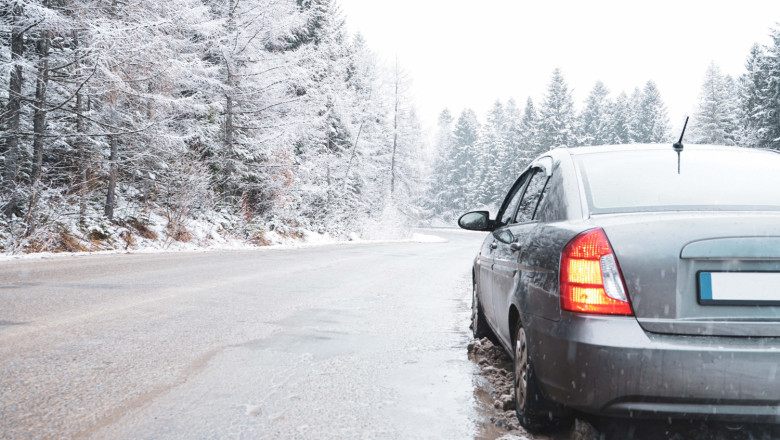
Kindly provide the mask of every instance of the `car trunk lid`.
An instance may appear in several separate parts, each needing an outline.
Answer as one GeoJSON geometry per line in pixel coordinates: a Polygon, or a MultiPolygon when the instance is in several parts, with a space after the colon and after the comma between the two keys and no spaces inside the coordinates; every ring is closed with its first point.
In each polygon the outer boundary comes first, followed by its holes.
{"type": "Polygon", "coordinates": [[[691,213],[653,213],[593,216],[591,220],[604,228],[618,260],[636,318],[641,326],[649,332],[689,335],[780,337],[780,229],[780,213],[695,212],[691,213]]]}

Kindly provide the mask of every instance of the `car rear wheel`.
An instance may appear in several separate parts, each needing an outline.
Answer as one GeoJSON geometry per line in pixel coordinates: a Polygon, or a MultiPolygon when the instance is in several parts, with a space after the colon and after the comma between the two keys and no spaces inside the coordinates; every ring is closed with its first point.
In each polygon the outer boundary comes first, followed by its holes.
{"type": "Polygon", "coordinates": [[[479,298],[476,281],[474,284],[473,282],[472,299],[471,328],[474,338],[483,338],[492,336],[492,332],[487,323],[479,298]]]}
{"type": "Polygon", "coordinates": [[[529,357],[528,342],[525,330],[522,326],[518,324],[514,347],[514,381],[516,410],[519,422],[524,427],[533,431],[544,430],[556,425],[558,421],[555,416],[554,407],[542,394],[537,384],[532,363],[529,357]]]}

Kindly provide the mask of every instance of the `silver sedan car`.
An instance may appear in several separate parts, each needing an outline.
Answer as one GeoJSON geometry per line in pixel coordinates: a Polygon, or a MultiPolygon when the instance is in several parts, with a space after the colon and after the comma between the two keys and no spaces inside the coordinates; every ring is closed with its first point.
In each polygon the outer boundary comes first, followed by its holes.
{"type": "Polygon", "coordinates": [[[538,430],[565,418],[571,410],[606,416],[694,418],[780,423],[780,154],[764,150],[709,146],[686,146],[680,153],[668,145],[632,145],[551,150],[534,161],[513,185],[494,219],[485,211],[468,212],[458,220],[462,228],[489,232],[474,262],[472,322],[474,337],[494,336],[514,359],[515,395],[518,418],[525,427],[538,430]]]}

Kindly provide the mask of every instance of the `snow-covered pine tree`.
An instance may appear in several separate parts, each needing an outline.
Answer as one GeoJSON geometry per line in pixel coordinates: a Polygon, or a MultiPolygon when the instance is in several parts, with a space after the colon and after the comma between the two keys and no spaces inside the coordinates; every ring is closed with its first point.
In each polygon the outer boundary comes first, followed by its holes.
{"type": "Polygon", "coordinates": [[[226,2],[213,2],[213,7],[222,28],[212,37],[209,54],[219,68],[222,126],[221,150],[215,152],[213,166],[217,173],[215,177],[222,199],[230,206],[239,207],[247,219],[257,215],[266,218],[278,201],[291,190],[291,175],[294,171],[292,145],[298,132],[297,128],[309,115],[303,111],[313,98],[313,91],[317,86],[310,80],[321,72],[311,73],[312,66],[311,60],[329,55],[312,54],[313,48],[319,41],[325,47],[330,48],[327,42],[331,29],[327,27],[327,8],[314,5],[308,10],[297,9],[289,2],[277,2],[270,0],[230,0],[226,2]],[[290,35],[302,29],[307,33],[299,40],[290,41],[290,35]]]}
{"type": "MultiPolygon", "coordinates": [[[[499,206],[504,196],[514,181],[532,158],[535,151],[529,150],[527,138],[535,138],[534,132],[535,128],[529,127],[525,131],[523,125],[523,116],[514,99],[508,99],[504,112],[507,127],[504,131],[504,138],[505,158],[501,165],[501,169],[498,181],[496,183],[496,192],[493,196],[492,204],[499,206]]],[[[535,118],[532,101],[531,103],[531,119],[535,118]]]]}
{"type": "Polygon", "coordinates": [[[726,75],[724,82],[725,96],[726,94],[728,105],[728,115],[726,119],[729,121],[727,133],[731,141],[730,145],[740,145],[739,141],[741,129],[742,109],[740,98],[740,89],[738,79],[736,79],[730,75],[726,75]]]}
{"type": "Polygon", "coordinates": [[[764,52],[760,45],[754,44],[751,49],[745,64],[746,71],[738,80],[740,99],[740,127],[738,136],[739,145],[749,147],[759,147],[759,130],[763,107],[766,100],[767,85],[768,81],[767,76],[766,60],[764,52]]]}
{"type": "Polygon", "coordinates": [[[641,143],[656,143],[665,142],[670,139],[670,132],[668,114],[658,89],[653,81],[648,81],[640,94],[636,111],[637,116],[635,128],[636,142],[641,143]]]}
{"type": "Polygon", "coordinates": [[[699,143],[729,145],[735,145],[738,126],[737,113],[738,104],[734,81],[726,75],[722,74],[719,67],[713,62],[707,69],[701,89],[698,107],[691,129],[692,139],[699,143]]]}
{"type": "Polygon", "coordinates": [[[581,145],[600,145],[612,143],[612,137],[611,135],[614,131],[614,120],[610,112],[612,104],[608,97],[609,91],[602,81],[597,81],[586,100],[584,109],[579,116],[580,123],[579,124],[580,130],[579,139],[581,145]]]}
{"type": "Polygon", "coordinates": [[[564,79],[560,69],[556,68],[553,72],[544,100],[539,112],[541,118],[539,135],[542,148],[546,149],[575,146],[576,140],[574,131],[575,125],[574,105],[572,95],[564,79]]]}
{"type": "Polygon", "coordinates": [[[430,208],[430,218],[437,217],[443,218],[449,214],[454,197],[453,188],[448,187],[448,179],[450,172],[454,167],[454,142],[453,129],[454,118],[448,109],[444,109],[439,115],[435,134],[432,172],[429,178],[427,204],[430,208]]]}
{"type": "Polygon", "coordinates": [[[480,173],[483,160],[477,147],[481,130],[481,125],[475,112],[470,109],[465,109],[458,118],[454,131],[454,148],[456,156],[454,161],[456,168],[452,170],[453,181],[457,182],[462,192],[461,197],[454,203],[454,208],[463,211],[474,206],[481,206],[480,193],[478,188],[482,183],[480,173]]]}
{"type": "Polygon", "coordinates": [[[452,145],[444,161],[446,165],[442,170],[444,174],[437,177],[441,180],[441,190],[439,194],[438,202],[442,205],[442,219],[453,220],[462,213],[469,209],[476,207],[478,203],[475,193],[478,185],[478,157],[475,151],[479,137],[480,125],[475,112],[470,109],[464,109],[458,118],[453,130],[452,145]]]}
{"type": "MultiPolygon", "coordinates": [[[[299,64],[306,74],[301,86],[305,91],[305,103],[299,107],[305,117],[296,133],[295,161],[298,165],[292,190],[298,195],[302,212],[298,216],[309,228],[338,235],[359,229],[361,221],[370,212],[363,197],[365,182],[376,182],[376,174],[355,178],[355,161],[349,162],[354,150],[362,156],[368,146],[366,137],[357,138],[361,121],[365,120],[363,112],[374,111],[363,104],[367,96],[365,88],[353,86],[359,79],[354,76],[360,72],[354,69],[353,49],[347,36],[343,19],[333,0],[311,0],[300,4],[306,21],[295,34],[302,53],[299,64]],[[359,149],[352,148],[357,140],[359,149]]],[[[386,150],[376,151],[376,160],[384,163],[389,160],[386,150]]]]}
{"type": "Polygon", "coordinates": [[[486,206],[497,205],[496,200],[504,189],[504,179],[502,175],[504,165],[511,160],[506,141],[507,122],[503,104],[497,99],[487,116],[487,122],[482,127],[474,152],[476,159],[475,182],[479,182],[474,186],[473,203],[486,206]]]}
{"type": "Polygon", "coordinates": [[[759,100],[757,108],[753,113],[757,127],[756,133],[759,147],[780,150],[780,27],[771,30],[772,43],[765,48],[764,55],[759,63],[763,78],[763,90],[758,89],[759,100]]]}
{"type": "Polygon", "coordinates": [[[526,102],[523,112],[518,135],[520,142],[521,148],[525,153],[526,162],[522,165],[518,171],[522,170],[528,162],[547,149],[542,143],[541,130],[541,121],[531,97],[529,97],[526,102]]]}
{"type": "Polygon", "coordinates": [[[614,102],[608,107],[606,117],[611,121],[610,126],[610,130],[606,139],[606,143],[611,144],[628,144],[633,142],[632,127],[632,111],[629,99],[625,92],[621,92],[616,98],[614,102]]]}
{"type": "Polygon", "coordinates": [[[643,133],[642,103],[644,98],[642,91],[639,87],[635,87],[629,97],[628,104],[629,110],[628,115],[629,127],[628,135],[631,143],[640,143],[649,142],[643,133]]]}

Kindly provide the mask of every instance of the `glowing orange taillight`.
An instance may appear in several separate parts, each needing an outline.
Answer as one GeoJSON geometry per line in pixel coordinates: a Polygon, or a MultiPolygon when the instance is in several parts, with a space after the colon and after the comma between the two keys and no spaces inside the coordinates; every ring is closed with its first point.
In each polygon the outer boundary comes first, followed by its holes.
{"type": "Polygon", "coordinates": [[[562,252],[560,274],[561,305],[564,310],[587,313],[629,315],[633,315],[621,273],[611,247],[603,230],[599,228],[587,231],[577,236],[568,243],[562,252]]]}

